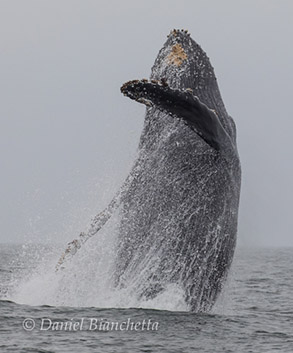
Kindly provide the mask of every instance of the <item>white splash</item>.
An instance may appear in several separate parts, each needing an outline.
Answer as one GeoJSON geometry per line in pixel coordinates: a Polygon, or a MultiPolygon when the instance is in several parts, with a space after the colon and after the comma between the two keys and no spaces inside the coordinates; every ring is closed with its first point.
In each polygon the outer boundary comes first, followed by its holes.
{"type": "Polygon", "coordinates": [[[58,249],[49,256],[44,256],[43,260],[30,274],[26,274],[14,287],[7,299],[22,304],[37,306],[41,305],[60,306],[83,307],[116,308],[128,308],[132,307],[141,308],[149,308],[161,310],[184,311],[188,310],[187,306],[184,301],[184,291],[176,285],[170,285],[161,293],[156,298],[149,300],[138,298],[132,288],[120,289],[113,288],[112,279],[114,271],[114,263],[116,247],[118,218],[117,213],[112,216],[112,221],[106,224],[97,235],[91,238],[76,254],[71,261],[66,264],[66,268],[56,272],[55,269],[60,253],[58,249]]]}

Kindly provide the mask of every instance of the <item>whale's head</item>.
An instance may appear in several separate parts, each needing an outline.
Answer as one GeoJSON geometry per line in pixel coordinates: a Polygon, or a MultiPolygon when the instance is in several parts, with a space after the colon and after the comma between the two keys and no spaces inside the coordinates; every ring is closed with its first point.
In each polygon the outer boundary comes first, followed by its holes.
{"type": "Polygon", "coordinates": [[[197,43],[191,37],[187,30],[172,30],[168,36],[167,40],[160,51],[152,68],[151,75],[151,79],[156,80],[164,80],[171,88],[185,90],[190,90],[211,108],[216,109],[220,101],[222,103],[214,70],[207,55],[197,43]]]}
{"type": "MultiPolygon", "coordinates": [[[[213,131],[206,132],[205,139],[212,147],[220,149],[220,143],[215,143],[216,138],[212,137],[212,133],[216,136],[221,130],[224,135],[229,134],[233,141],[235,141],[236,132],[234,123],[227,113],[219,90],[214,70],[207,55],[197,43],[192,39],[187,31],[183,30],[172,30],[159,53],[151,70],[151,81],[145,79],[128,81],[121,88],[121,92],[128,97],[146,105],[151,108],[147,110],[145,118],[145,131],[156,126],[157,131],[160,131],[159,127],[165,129],[167,125],[165,118],[159,119],[154,115],[153,107],[159,111],[185,119],[185,123],[196,120],[197,113],[200,111],[201,119],[200,126],[204,121],[206,126],[215,125],[213,131]],[[214,121],[219,121],[221,126],[214,121]]],[[[172,123],[170,119],[170,128],[173,128],[172,123]]],[[[202,130],[202,126],[197,128],[202,130]]]]}

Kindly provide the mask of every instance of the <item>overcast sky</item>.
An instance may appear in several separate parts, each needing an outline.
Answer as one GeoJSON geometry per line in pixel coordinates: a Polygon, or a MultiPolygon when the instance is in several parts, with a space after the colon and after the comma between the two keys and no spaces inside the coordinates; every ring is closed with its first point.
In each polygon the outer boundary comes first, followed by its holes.
{"type": "Polygon", "coordinates": [[[289,0],[201,1],[193,0],[101,1],[78,0],[0,0],[0,165],[1,171],[0,196],[0,242],[53,241],[65,242],[76,237],[86,226],[92,217],[107,203],[127,174],[134,159],[144,116],[144,108],[121,95],[119,89],[122,83],[130,79],[149,77],[151,67],[170,30],[174,28],[188,29],[195,40],[202,46],[212,61],[227,110],[233,116],[238,128],[238,144],[243,172],[238,244],[252,246],[293,246],[292,185],[293,175],[292,148],[293,106],[292,102],[293,24],[293,2],[289,0]]]}

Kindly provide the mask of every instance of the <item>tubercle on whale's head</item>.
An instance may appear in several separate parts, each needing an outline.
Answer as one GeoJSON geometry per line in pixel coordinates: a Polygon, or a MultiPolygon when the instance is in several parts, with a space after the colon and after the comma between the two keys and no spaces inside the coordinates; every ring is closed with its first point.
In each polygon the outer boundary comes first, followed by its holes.
{"type": "Polygon", "coordinates": [[[167,40],[158,55],[152,68],[151,79],[160,80],[164,78],[170,87],[180,89],[190,89],[195,93],[206,88],[210,89],[214,85],[216,85],[216,79],[213,68],[210,63],[210,61],[206,54],[201,48],[190,36],[187,30],[174,30],[169,33],[167,40]]]}

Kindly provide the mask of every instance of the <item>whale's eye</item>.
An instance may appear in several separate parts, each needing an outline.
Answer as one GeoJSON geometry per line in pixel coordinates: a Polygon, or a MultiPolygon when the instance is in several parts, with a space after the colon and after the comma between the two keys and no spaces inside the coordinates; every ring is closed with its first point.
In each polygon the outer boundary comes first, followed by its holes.
{"type": "Polygon", "coordinates": [[[171,51],[167,58],[168,58],[169,64],[172,64],[178,66],[178,67],[182,65],[183,61],[184,61],[188,58],[187,55],[182,47],[179,43],[176,43],[171,49],[171,51]]]}

